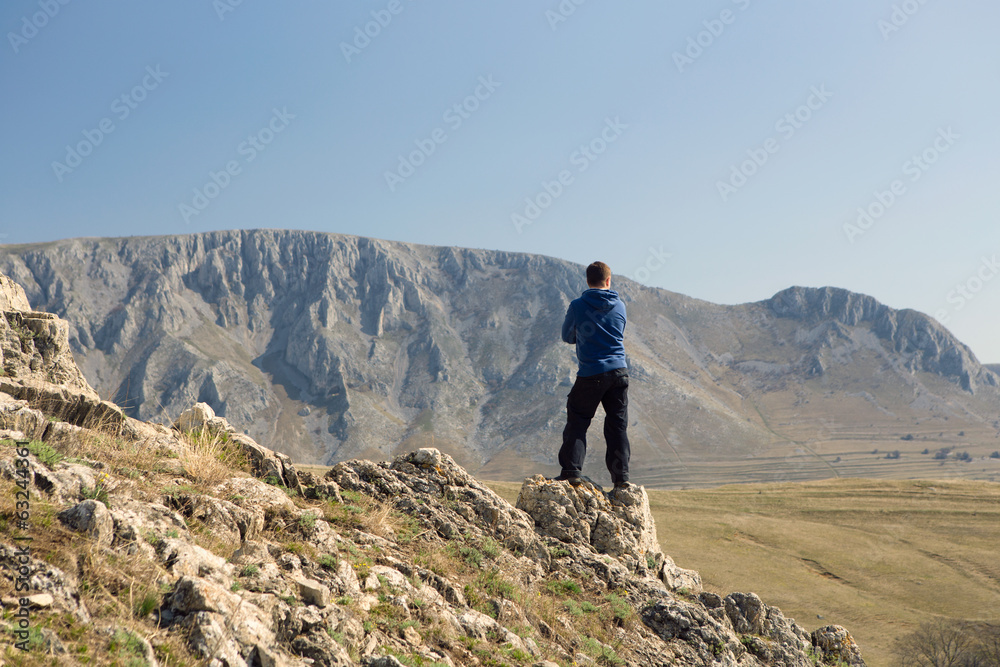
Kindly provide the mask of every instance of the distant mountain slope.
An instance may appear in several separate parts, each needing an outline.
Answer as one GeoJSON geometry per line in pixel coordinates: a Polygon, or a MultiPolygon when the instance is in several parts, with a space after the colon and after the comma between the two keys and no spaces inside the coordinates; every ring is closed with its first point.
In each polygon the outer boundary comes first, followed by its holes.
{"type": "MultiPolygon", "coordinates": [[[[399,450],[433,444],[479,474],[509,479],[552,466],[564,421],[564,399],[576,371],[573,349],[558,340],[566,304],[585,288],[582,267],[552,258],[525,254],[417,245],[302,231],[251,230],[179,236],[73,240],[0,248],[0,270],[24,285],[31,303],[71,322],[70,341],[88,381],[141,419],[168,420],[199,399],[261,442],[305,462],[334,462],[360,456],[384,459],[399,450]]],[[[943,327],[919,312],[889,309],[872,298],[833,288],[791,288],[766,301],[736,306],[716,305],[615,277],[613,286],[625,299],[630,317],[626,343],[633,381],[630,428],[637,478],[649,484],[672,485],[850,475],[875,464],[871,443],[914,437],[891,447],[938,448],[954,441],[994,450],[1000,401],[997,377],[943,327]]],[[[911,475],[927,463],[916,454],[882,464],[886,475],[911,475]]],[[[587,465],[598,479],[603,465],[600,416],[593,427],[595,450],[587,465]]]]}

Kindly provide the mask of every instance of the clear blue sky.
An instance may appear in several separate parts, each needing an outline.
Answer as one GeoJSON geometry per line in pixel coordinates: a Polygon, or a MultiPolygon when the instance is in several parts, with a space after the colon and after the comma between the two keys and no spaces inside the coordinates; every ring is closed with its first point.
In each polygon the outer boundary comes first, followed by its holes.
{"type": "Polygon", "coordinates": [[[590,0],[485,2],[378,0],[363,3],[200,0],[195,2],[6,0],[0,9],[0,86],[0,233],[7,244],[83,236],[159,235],[234,228],[281,227],[365,235],[394,240],[542,253],[585,263],[599,258],[646,283],[724,304],[763,299],[790,285],[833,285],[867,293],[890,305],[938,315],[984,361],[1000,362],[1000,277],[991,259],[1000,252],[1000,131],[997,120],[1000,103],[1000,5],[993,0],[837,0],[671,2],[590,0]],[[854,229],[860,207],[874,215],[854,229]]]}

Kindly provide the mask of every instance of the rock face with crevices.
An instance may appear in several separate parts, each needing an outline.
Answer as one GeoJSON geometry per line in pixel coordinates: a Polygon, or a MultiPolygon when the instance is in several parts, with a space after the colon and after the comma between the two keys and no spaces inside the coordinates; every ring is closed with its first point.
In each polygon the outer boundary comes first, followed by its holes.
{"type": "MultiPolygon", "coordinates": [[[[559,330],[567,303],[585,289],[583,266],[539,255],[398,243],[354,236],[285,230],[238,230],[153,238],[77,239],[24,246],[0,246],[0,270],[20,282],[25,290],[8,289],[8,326],[43,335],[32,344],[64,333],[49,330],[53,322],[29,310],[25,299],[65,320],[65,337],[90,383],[137,419],[164,423],[199,401],[262,445],[305,463],[331,464],[354,458],[380,459],[425,446],[435,446],[481,477],[513,479],[556,469],[556,451],[562,429],[565,400],[577,366],[572,348],[560,342],[559,330]]],[[[701,483],[697,469],[732,470],[714,483],[829,478],[833,464],[802,453],[788,441],[809,438],[832,442],[863,428],[876,439],[898,434],[901,423],[921,422],[927,432],[972,432],[995,421],[1000,405],[1000,379],[940,324],[920,312],[892,309],[870,297],[835,288],[792,287],[758,303],[724,306],[641,285],[617,274],[613,281],[629,312],[630,433],[642,483],[663,488],[701,483]],[[794,435],[769,430],[791,411],[798,415],[794,435]]],[[[8,363],[20,367],[26,361],[12,352],[8,363]]]]}
{"type": "Polygon", "coordinates": [[[700,575],[696,572],[677,567],[671,558],[661,551],[646,491],[642,486],[632,485],[614,494],[607,494],[599,487],[588,481],[573,485],[536,475],[524,481],[515,506],[531,516],[539,533],[567,543],[591,547],[598,553],[614,556],[636,573],[658,577],[672,590],[686,590],[696,594],[702,590],[700,575]]]}

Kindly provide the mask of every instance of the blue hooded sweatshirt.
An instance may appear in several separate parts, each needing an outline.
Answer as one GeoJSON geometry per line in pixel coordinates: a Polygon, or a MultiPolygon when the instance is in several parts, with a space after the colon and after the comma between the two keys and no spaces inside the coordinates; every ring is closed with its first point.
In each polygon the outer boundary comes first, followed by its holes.
{"type": "Polygon", "coordinates": [[[623,337],[626,324],[626,309],[614,290],[589,289],[570,303],[562,329],[562,338],[564,342],[576,345],[576,351],[579,363],[578,377],[592,376],[612,370],[627,367],[623,343],[623,337]]]}

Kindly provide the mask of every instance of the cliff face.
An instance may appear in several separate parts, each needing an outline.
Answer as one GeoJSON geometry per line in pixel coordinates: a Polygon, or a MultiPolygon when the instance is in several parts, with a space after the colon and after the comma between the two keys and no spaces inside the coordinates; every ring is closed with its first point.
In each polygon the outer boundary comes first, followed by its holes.
{"type": "MultiPolygon", "coordinates": [[[[553,464],[563,425],[565,396],[576,372],[573,348],[560,343],[558,333],[567,303],[585,288],[582,267],[551,258],[523,254],[422,246],[310,232],[255,230],[168,237],[75,240],[0,248],[0,269],[25,286],[30,301],[68,321],[67,338],[88,381],[138,419],[164,421],[199,400],[261,442],[304,462],[335,462],[357,456],[384,458],[413,447],[436,446],[475,471],[510,478],[553,464]]],[[[752,463],[740,472],[740,480],[770,479],[783,464],[761,458],[787,439],[775,436],[776,415],[792,403],[801,422],[831,424],[829,437],[864,425],[878,431],[878,416],[987,426],[1000,405],[995,376],[944,329],[920,313],[893,310],[868,297],[839,290],[794,288],[758,304],[719,306],[615,278],[630,315],[626,342],[633,384],[630,432],[647,481],[664,485],[691,483],[693,472],[738,460],[752,463]],[[853,396],[858,405],[879,404],[874,415],[823,403],[830,395],[853,396]]]]}
{"type": "Polygon", "coordinates": [[[834,288],[813,289],[794,287],[778,293],[766,303],[778,317],[788,318],[812,327],[824,323],[853,327],[867,326],[889,350],[896,354],[902,366],[911,372],[922,371],[937,374],[957,382],[963,390],[973,394],[981,386],[998,387],[998,376],[989,367],[980,365],[971,350],[933,319],[913,310],[895,310],[878,302],[872,297],[834,288]]]}

